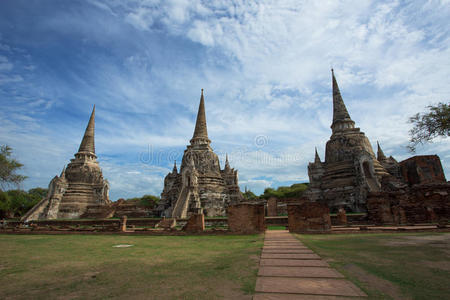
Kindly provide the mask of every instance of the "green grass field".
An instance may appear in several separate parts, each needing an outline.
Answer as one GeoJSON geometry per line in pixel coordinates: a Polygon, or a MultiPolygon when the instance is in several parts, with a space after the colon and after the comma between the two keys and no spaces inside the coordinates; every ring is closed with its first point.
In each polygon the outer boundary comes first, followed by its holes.
{"type": "Polygon", "coordinates": [[[108,298],[157,299],[251,299],[255,284],[259,258],[263,239],[263,235],[237,236],[131,236],[109,235],[0,235],[0,299],[104,299],[108,298]],[[130,248],[113,248],[119,244],[132,244],[130,248]]]}
{"type": "Polygon", "coordinates": [[[398,233],[396,234],[368,234],[324,235],[296,235],[300,240],[360,287],[373,299],[450,299],[450,233],[441,234],[429,233],[398,233]]]}

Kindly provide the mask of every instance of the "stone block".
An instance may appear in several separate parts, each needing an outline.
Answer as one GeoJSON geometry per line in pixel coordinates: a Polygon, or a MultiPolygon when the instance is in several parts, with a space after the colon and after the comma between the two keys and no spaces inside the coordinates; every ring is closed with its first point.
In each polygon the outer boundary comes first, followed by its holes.
{"type": "Polygon", "coordinates": [[[289,231],[298,233],[315,232],[319,233],[331,231],[331,221],[329,213],[329,209],[326,205],[318,203],[312,202],[307,202],[299,204],[288,204],[288,215],[289,231]]]}
{"type": "Polygon", "coordinates": [[[183,231],[190,232],[202,232],[205,230],[205,226],[204,215],[202,214],[194,214],[192,215],[191,215],[184,227],[182,229],[183,231]]]}
{"type": "Polygon", "coordinates": [[[255,233],[260,233],[265,231],[265,213],[263,204],[251,204],[241,203],[243,204],[230,205],[227,210],[228,220],[228,225],[231,232],[248,234],[255,233]]]}

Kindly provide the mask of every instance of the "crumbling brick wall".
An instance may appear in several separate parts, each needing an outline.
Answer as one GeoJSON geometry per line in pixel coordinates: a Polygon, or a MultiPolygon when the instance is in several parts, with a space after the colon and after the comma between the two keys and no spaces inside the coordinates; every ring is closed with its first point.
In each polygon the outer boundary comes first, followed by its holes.
{"type": "Polygon", "coordinates": [[[320,203],[314,202],[304,202],[306,203],[294,204],[288,204],[288,217],[289,231],[298,233],[315,232],[330,232],[331,228],[331,221],[328,206],[320,203]]]}
{"type": "Polygon", "coordinates": [[[387,192],[369,193],[367,201],[368,219],[375,224],[394,224],[416,223],[437,222],[441,220],[446,220],[450,219],[450,183],[435,183],[431,184],[414,185],[414,186],[401,191],[393,192],[387,192]]]}
{"type": "Polygon", "coordinates": [[[230,205],[227,211],[229,229],[231,232],[248,234],[253,233],[260,233],[265,231],[265,215],[264,204],[254,204],[240,203],[242,204],[230,205]]]}
{"type": "Polygon", "coordinates": [[[445,176],[440,159],[437,155],[424,155],[420,156],[415,156],[405,160],[399,163],[402,176],[409,185],[419,184],[438,183],[436,182],[445,183],[446,181],[445,176]]]}

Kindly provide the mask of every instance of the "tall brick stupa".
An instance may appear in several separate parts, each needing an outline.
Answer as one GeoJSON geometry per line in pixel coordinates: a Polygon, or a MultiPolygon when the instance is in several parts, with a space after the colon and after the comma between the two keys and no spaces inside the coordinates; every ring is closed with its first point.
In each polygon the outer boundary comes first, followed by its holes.
{"type": "Polygon", "coordinates": [[[196,213],[203,213],[207,216],[224,216],[227,208],[229,204],[239,202],[242,198],[238,184],[238,171],[231,168],[227,157],[224,169],[221,169],[218,157],[213,151],[210,145],[211,141],[208,136],[206,119],[204,94],[202,89],[195,128],[193,136],[184,152],[179,172],[175,163],[173,170],[166,176],[164,182],[164,188],[161,194],[161,200],[157,209],[161,216],[179,218],[183,218],[196,213]]]}
{"type": "Polygon", "coordinates": [[[63,170],[60,176],[55,176],[49,184],[48,191],[48,195],[23,216],[22,220],[27,221],[39,219],[72,219],[79,218],[86,210],[87,206],[92,205],[108,205],[112,202],[109,199],[109,186],[108,181],[103,178],[102,171],[99,165],[95,151],[95,105],[78,151],[68,165],[63,170]]]}
{"type": "Polygon", "coordinates": [[[316,150],[315,155],[315,161],[308,164],[308,173],[310,180],[310,185],[306,193],[307,197],[312,201],[317,201],[327,204],[333,211],[343,206],[348,211],[360,212],[365,210],[365,203],[368,192],[379,191],[381,187],[381,177],[390,175],[387,171],[377,159],[370,143],[368,139],[360,129],[355,127],[355,123],[351,118],[345,105],[338,86],[333,69],[332,71],[333,115],[333,120],[331,126],[332,134],[329,140],[326,144],[325,161],[322,162],[316,150]]]}

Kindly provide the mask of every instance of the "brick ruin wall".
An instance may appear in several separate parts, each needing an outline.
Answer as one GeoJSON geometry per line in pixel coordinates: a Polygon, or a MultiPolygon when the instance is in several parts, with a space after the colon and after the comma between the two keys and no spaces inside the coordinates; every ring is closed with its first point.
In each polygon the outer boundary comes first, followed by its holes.
{"type": "Polygon", "coordinates": [[[265,231],[265,211],[264,204],[238,204],[234,205],[230,205],[227,212],[228,218],[228,227],[231,232],[248,234],[255,233],[260,233],[265,231]]]}
{"type": "Polygon", "coordinates": [[[445,176],[440,159],[437,155],[423,155],[419,156],[415,156],[405,160],[399,163],[402,176],[407,183],[411,186],[415,184],[443,183],[446,183],[446,179],[445,176]]]}
{"type": "Polygon", "coordinates": [[[313,233],[330,232],[331,230],[331,221],[328,206],[320,203],[314,202],[304,202],[306,203],[292,204],[288,204],[288,222],[289,232],[300,233],[315,232],[313,233]]]}
{"type": "Polygon", "coordinates": [[[368,220],[376,224],[395,224],[422,223],[446,221],[450,219],[450,183],[434,183],[432,184],[426,184],[416,185],[406,190],[391,192],[384,192],[370,193],[367,200],[368,220]]]}

